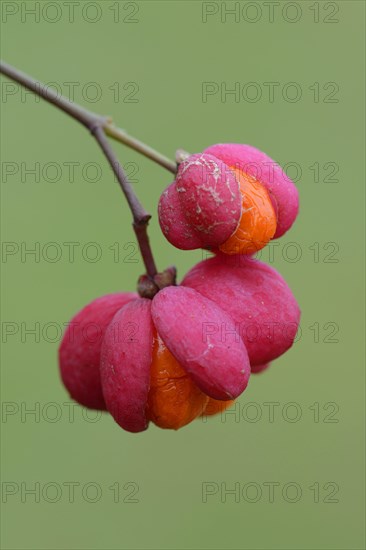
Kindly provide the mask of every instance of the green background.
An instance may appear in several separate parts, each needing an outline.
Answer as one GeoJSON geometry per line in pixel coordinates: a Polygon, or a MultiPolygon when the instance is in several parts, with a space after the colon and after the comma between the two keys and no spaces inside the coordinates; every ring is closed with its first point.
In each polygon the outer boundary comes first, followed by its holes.
{"type": "MultiPolygon", "coordinates": [[[[126,434],[108,417],[87,416],[76,406],[70,422],[68,397],[57,376],[58,329],[82,306],[97,296],[120,289],[133,290],[143,268],[135,249],[129,211],[100,151],[82,127],[52,107],[16,90],[11,96],[2,77],[2,238],[20,251],[11,255],[3,254],[2,459],[3,500],[2,543],[5,549],[153,549],[157,548],[300,549],[364,549],[364,409],[363,322],[364,144],[364,2],[298,2],[302,13],[296,24],[288,21],[297,15],[287,2],[281,2],[271,23],[265,2],[241,3],[238,21],[229,15],[221,21],[222,6],[203,23],[201,2],[138,1],[136,15],[133,3],[120,2],[119,21],[113,21],[117,2],[96,2],[103,15],[93,24],[94,8],[82,15],[82,1],[71,24],[64,5],[58,22],[52,4],[37,22],[17,2],[18,14],[2,18],[2,58],[44,82],[56,82],[68,94],[67,82],[77,82],[74,99],[95,112],[112,115],[116,123],[172,158],[178,146],[195,153],[216,142],[240,142],[255,145],[283,164],[290,163],[289,174],[302,170],[297,182],[302,208],[294,228],[278,242],[271,259],[267,249],[261,257],[275,266],[287,280],[302,308],[301,339],[264,374],[253,378],[234,415],[196,422],[176,433],[152,427],[141,435],[126,434]],[[215,82],[220,91],[239,83],[241,97],[213,95],[202,101],[203,82],[215,82]],[[81,169],[90,162],[99,163],[103,176],[92,184],[93,170],[85,179],[81,169]],[[303,96],[295,103],[283,98],[293,94],[287,83],[296,81],[303,96]],[[63,242],[79,242],[72,264],[63,242]],[[103,255],[93,263],[90,242],[97,243],[103,255]],[[25,491],[38,483],[41,492],[39,502],[25,491]],[[217,491],[203,502],[202,491],[205,482],[217,491]],[[20,250],[39,246],[39,261],[20,250]],[[76,482],[74,503],[69,501],[67,482],[76,482]],[[71,183],[66,163],[76,162],[75,181],[71,183]],[[266,82],[279,82],[271,102],[266,82]],[[95,493],[89,483],[97,484],[102,494],[98,502],[92,503],[95,493]],[[118,483],[122,491],[116,504],[111,485],[118,483]],[[40,178],[25,172],[39,162],[40,178]],[[274,500],[269,498],[268,482],[277,483],[274,500]],[[272,422],[265,402],[277,403],[272,422]],[[25,333],[39,322],[40,337],[25,333]],[[52,263],[55,250],[48,243],[56,243],[61,259],[52,263]],[[135,102],[126,102],[126,95],[136,88],[135,102]],[[119,258],[108,248],[119,242],[119,258]],[[255,87],[263,96],[251,103],[255,87]],[[295,487],[302,492],[298,501],[293,503],[295,487]],[[97,89],[102,92],[94,103],[90,100],[97,89]],[[240,495],[224,494],[236,486],[240,495]],[[60,176],[48,166],[57,163],[60,176]],[[15,166],[18,172],[10,176],[6,171],[15,166]],[[118,82],[121,95],[113,95],[118,82]]],[[[160,234],[156,213],[157,198],[172,178],[168,172],[115,142],[120,160],[137,170],[135,189],[153,216],[149,233],[160,269],[175,263],[180,277],[202,256],[201,251],[181,252],[170,246],[160,234]]]]}

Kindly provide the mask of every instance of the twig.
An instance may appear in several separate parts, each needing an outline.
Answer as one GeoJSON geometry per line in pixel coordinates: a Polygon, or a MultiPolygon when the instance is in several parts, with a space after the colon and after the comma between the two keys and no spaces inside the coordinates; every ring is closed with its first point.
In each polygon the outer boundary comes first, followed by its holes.
{"type": "Polygon", "coordinates": [[[145,210],[136,195],[123,169],[111,147],[106,137],[106,133],[144,154],[165,167],[174,165],[175,169],[176,165],[152,149],[131,137],[121,130],[114,127],[109,119],[93,113],[59,95],[53,89],[48,89],[28,75],[1,61],[0,66],[0,72],[30,90],[50,103],[54,105],[85,126],[91,133],[99,144],[115,175],[126,198],[133,216],[133,227],[139,244],[140,250],[148,276],[153,279],[157,272],[147,233],[147,226],[151,216],[145,210]]]}
{"type": "Polygon", "coordinates": [[[89,128],[91,123],[94,126],[97,121],[101,123],[107,135],[133,149],[175,174],[177,169],[176,163],[144,143],[128,134],[123,130],[115,126],[110,117],[105,117],[95,114],[79,105],[60,95],[52,89],[37,81],[31,77],[8,64],[0,60],[0,72],[54,105],[70,115],[84,125],[89,128]]]}
{"type": "Polygon", "coordinates": [[[114,153],[107,139],[103,128],[98,124],[92,132],[104,153],[118,181],[130,207],[134,219],[133,226],[139,245],[141,254],[144,262],[147,273],[151,279],[157,274],[157,270],[149,242],[147,231],[147,226],[151,216],[145,210],[134,192],[122,167],[114,153]]]}

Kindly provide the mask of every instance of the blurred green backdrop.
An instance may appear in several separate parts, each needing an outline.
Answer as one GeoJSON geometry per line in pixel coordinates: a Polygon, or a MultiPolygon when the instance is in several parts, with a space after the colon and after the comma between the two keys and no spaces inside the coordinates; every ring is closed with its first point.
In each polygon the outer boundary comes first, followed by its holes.
{"type": "MultiPolygon", "coordinates": [[[[193,424],[175,433],[152,428],[138,436],[125,433],[107,416],[101,418],[71,405],[57,373],[57,349],[61,328],[78,309],[98,295],[122,289],[133,290],[143,268],[137,254],[127,206],[97,146],[82,127],[57,110],[1,78],[2,151],[2,343],[2,475],[3,487],[2,544],[5,549],[224,549],[364,549],[364,437],[363,294],[364,174],[361,160],[364,154],[364,3],[360,1],[314,2],[242,2],[156,1],[2,2],[2,58],[97,112],[112,115],[116,123],[172,158],[178,146],[195,153],[216,142],[246,142],[258,147],[284,165],[297,182],[301,197],[301,213],[292,231],[261,255],[284,275],[302,307],[301,336],[290,352],[275,362],[268,372],[253,378],[233,414],[193,424]]],[[[144,204],[154,215],[149,233],[160,268],[176,263],[180,277],[202,256],[199,251],[184,253],[174,249],[161,236],[155,210],[159,194],[171,180],[171,174],[115,142],[114,146],[144,204]]]]}

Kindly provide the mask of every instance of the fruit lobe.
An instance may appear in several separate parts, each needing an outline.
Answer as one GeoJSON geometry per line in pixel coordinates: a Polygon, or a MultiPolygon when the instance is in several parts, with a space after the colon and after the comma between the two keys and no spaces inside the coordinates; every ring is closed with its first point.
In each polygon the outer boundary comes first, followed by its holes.
{"type": "Polygon", "coordinates": [[[191,288],[177,287],[170,286],[164,289],[155,296],[152,306],[152,317],[157,330],[166,345],[179,363],[203,392],[210,397],[221,400],[233,399],[242,393],[247,385],[250,374],[250,367],[247,352],[242,340],[237,334],[232,319],[219,307],[213,302],[191,288]]]}
{"type": "Polygon", "coordinates": [[[285,173],[279,165],[263,152],[251,146],[242,144],[230,143],[224,144],[214,144],[203,151],[221,160],[229,166],[234,166],[239,168],[247,174],[257,179],[268,191],[277,209],[277,227],[273,238],[278,238],[288,231],[294,222],[297,216],[299,208],[299,201],[297,188],[292,181],[285,173]]]}
{"type": "Polygon", "coordinates": [[[176,247],[182,250],[193,250],[201,247],[201,241],[198,235],[194,231],[185,217],[181,207],[178,193],[176,189],[175,182],[172,182],[162,194],[159,201],[158,209],[159,223],[162,231],[168,241],[176,247]]]}
{"type": "Polygon", "coordinates": [[[251,366],[251,370],[252,374],[258,374],[263,372],[269,368],[270,364],[271,363],[264,363],[266,364],[252,365],[251,366]]]}
{"type": "Polygon", "coordinates": [[[266,363],[280,356],[293,344],[296,334],[300,317],[300,311],[297,303],[289,287],[279,273],[269,266],[259,261],[246,256],[231,256],[220,254],[215,257],[201,262],[192,268],[186,275],[181,284],[195,290],[218,305],[233,321],[246,346],[251,365],[257,365],[266,363]]]}
{"type": "Polygon", "coordinates": [[[210,155],[194,154],[183,161],[179,166],[176,179],[176,187],[184,214],[187,220],[200,237],[202,244],[208,246],[223,242],[236,230],[241,214],[241,197],[238,183],[234,175],[222,161],[210,155]]]}
{"type": "Polygon", "coordinates": [[[150,379],[151,356],[153,343],[153,326],[151,318],[151,299],[138,298],[121,308],[113,318],[106,331],[101,350],[101,377],[103,392],[107,409],[121,427],[130,432],[139,432],[145,430],[148,426],[148,420],[146,412],[150,379]]]}
{"type": "Polygon", "coordinates": [[[99,365],[100,361],[100,352],[104,334],[115,313],[124,305],[138,296],[134,293],[125,292],[105,295],[94,300],[77,313],[71,320],[64,334],[59,350],[59,362],[61,378],[71,397],[85,407],[102,410],[106,408],[101,386],[99,365]]]}
{"type": "Polygon", "coordinates": [[[181,249],[191,249],[214,246],[225,242],[235,230],[239,222],[241,214],[241,196],[238,182],[233,172],[220,160],[211,155],[199,154],[194,154],[182,161],[179,166],[175,182],[169,186],[160,198],[158,209],[160,226],[164,234],[171,244],[181,249]]]}

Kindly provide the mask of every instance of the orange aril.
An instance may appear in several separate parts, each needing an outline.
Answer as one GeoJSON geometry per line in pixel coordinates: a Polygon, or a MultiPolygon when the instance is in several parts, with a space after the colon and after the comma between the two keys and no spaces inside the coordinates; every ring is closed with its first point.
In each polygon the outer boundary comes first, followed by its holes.
{"type": "Polygon", "coordinates": [[[209,398],[208,402],[205,409],[203,413],[204,416],[209,416],[221,413],[232,405],[234,404],[235,400],[228,400],[226,401],[216,400],[212,398],[209,398]]]}
{"type": "Polygon", "coordinates": [[[189,423],[202,414],[209,399],[196,385],[167,348],[160,336],[156,334],[154,339],[150,379],[150,388],[148,398],[148,412],[150,420],[161,428],[174,429],[178,429],[189,423]]]}
{"type": "Polygon", "coordinates": [[[255,253],[266,245],[275,234],[277,223],[276,213],[267,190],[261,183],[238,168],[231,167],[237,178],[242,196],[242,214],[236,231],[218,248],[223,252],[230,255],[239,254],[248,254],[255,253]]]}
{"type": "Polygon", "coordinates": [[[159,335],[155,332],[153,347],[150,380],[150,388],[148,398],[148,411],[149,419],[161,428],[172,429],[178,429],[186,425],[201,415],[209,416],[221,413],[232,405],[236,400],[221,401],[209,397],[200,390],[171,353],[159,335]]]}

